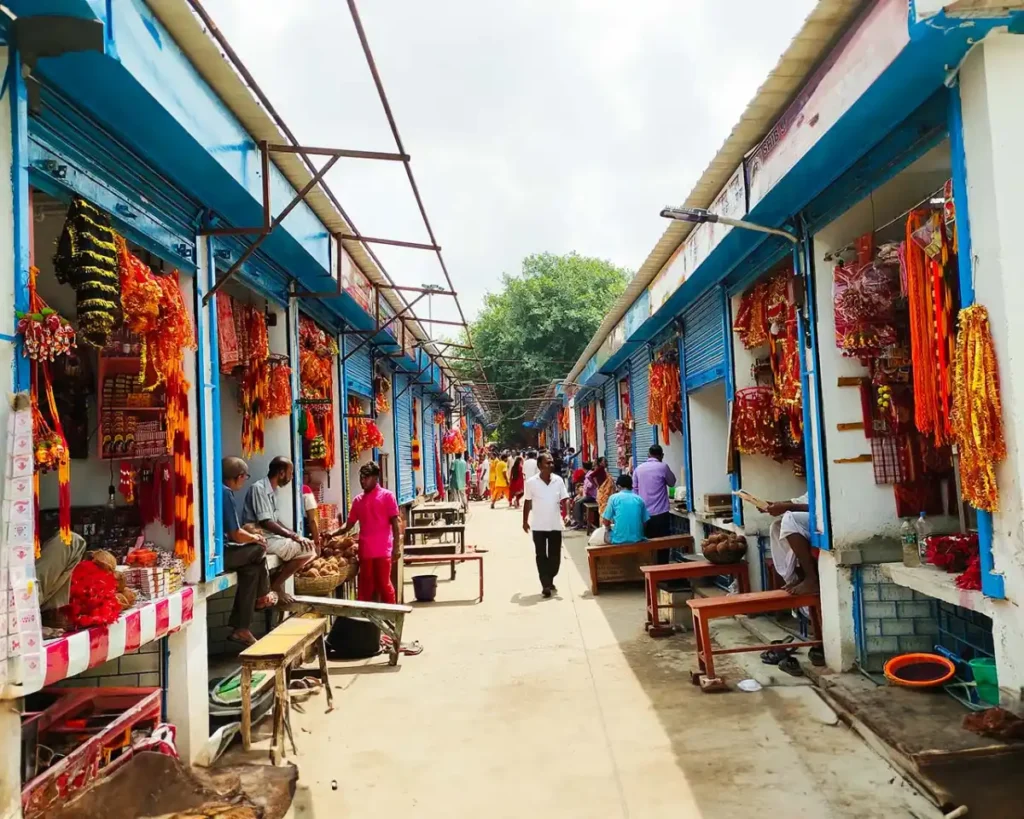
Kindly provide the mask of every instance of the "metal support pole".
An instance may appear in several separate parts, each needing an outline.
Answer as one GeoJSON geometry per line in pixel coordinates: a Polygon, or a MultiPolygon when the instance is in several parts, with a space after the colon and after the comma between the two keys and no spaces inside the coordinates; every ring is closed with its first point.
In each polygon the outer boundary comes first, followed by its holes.
{"type": "Polygon", "coordinates": [[[369,243],[386,245],[412,249],[421,249],[431,251],[439,251],[441,248],[435,244],[396,240],[353,234],[338,234],[339,238],[346,241],[354,241],[362,243],[369,243]]]}

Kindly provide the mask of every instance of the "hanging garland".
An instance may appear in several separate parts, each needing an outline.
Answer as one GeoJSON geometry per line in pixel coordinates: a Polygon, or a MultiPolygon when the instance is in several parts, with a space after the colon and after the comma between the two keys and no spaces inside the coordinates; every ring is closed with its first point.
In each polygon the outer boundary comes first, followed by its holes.
{"type": "Polygon", "coordinates": [[[391,381],[384,375],[380,374],[375,379],[374,384],[375,406],[378,414],[389,412],[391,408],[390,398],[392,389],[391,381]]]}
{"type": "Polygon", "coordinates": [[[776,422],[776,411],[772,389],[768,387],[750,387],[736,391],[733,405],[731,439],[733,447],[744,455],[761,455],[780,460],[782,455],[782,442],[776,422]]]}
{"type": "Polygon", "coordinates": [[[242,417],[241,444],[244,457],[249,458],[264,451],[265,419],[269,394],[270,369],[268,363],[270,354],[269,341],[264,313],[251,305],[240,305],[235,302],[236,327],[239,321],[245,330],[239,335],[240,348],[246,352],[245,365],[239,376],[239,394],[242,417]]]}
{"type": "Polygon", "coordinates": [[[478,450],[482,449],[484,444],[484,431],[481,424],[474,424],[473,428],[474,442],[474,448],[478,450]]]}
{"type": "MultiPolygon", "coordinates": [[[[29,267],[29,314],[20,314],[17,329],[24,339],[23,355],[33,362],[30,366],[30,394],[33,428],[34,486],[34,503],[37,513],[39,506],[39,474],[56,469],[58,477],[58,517],[60,538],[65,545],[69,545],[71,540],[70,453],[57,408],[49,364],[76,347],[75,333],[68,323],[49,307],[38,294],[36,285],[38,268],[29,267]],[[45,418],[39,406],[40,391],[45,395],[50,421],[45,418]]],[[[34,530],[35,556],[40,556],[39,532],[37,526],[34,530]]]]}
{"type": "Polygon", "coordinates": [[[986,309],[978,304],[960,310],[954,365],[954,407],[952,419],[952,431],[957,443],[960,462],[962,497],[977,509],[993,512],[998,510],[998,489],[994,467],[1006,457],[1006,446],[1003,431],[998,367],[986,309]]]}
{"type": "Polygon", "coordinates": [[[70,283],[76,292],[79,337],[87,344],[100,348],[105,347],[111,333],[120,324],[120,283],[115,235],[105,214],[83,199],[75,197],[70,205],[53,260],[56,277],[60,284],[70,283]]]}
{"type": "Polygon", "coordinates": [[[648,423],[659,426],[659,430],[675,433],[682,431],[682,411],[680,369],[676,361],[654,361],[649,368],[650,397],[648,413],[648,423]]]}
{"type": "Polygon", "coordinates": [[[281,361],[273,361],[271,365],[270,378],[268,387],[267,416],[273,418],[287,416],[291,414],[293,402],[291,392],[291,368],[285,363],[281,361]]]}

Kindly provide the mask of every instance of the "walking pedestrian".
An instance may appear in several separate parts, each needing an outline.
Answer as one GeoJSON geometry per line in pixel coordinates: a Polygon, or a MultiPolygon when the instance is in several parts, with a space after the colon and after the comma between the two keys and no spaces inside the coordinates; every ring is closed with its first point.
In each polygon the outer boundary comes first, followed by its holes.
{"type": "Polygon", "coordinates": [[[491,471],[493,478],[491,509],[495,508],[496,501],[502,497],[507,498],[511,507],[511,497],[509,494],[509,482],[507,458],[508,453],[506,452],[492,462],[491,471]]]}
{"type": "Polygon", "coordinates": [[[528,450],[525,455],[525,460],[523,465],[524,483],[539,473],[539,469],[537,463],[537,452],[533,450],[528,450]]]}
{"type": "Polygon", "coordinates": [[[517,508],[520,506],[520,500],[524,492],[524,488],[525,482],[523,468],[523,457],[517,453],[514,457],[510,472],[510,484],[509,488],[510,498],[510,504],[517,508]]]}
{"type": "Polygon", "coordinates": [[[459,503],[464,510],[467,506],[466,489],[466,481],[468,468],[462,452],[457,452],[451,465],[449,481],[449,491],[452,500],[459,503]]]}
{"type": "Polygon", "coordinates": [[[549,599],[557,590],[554,581],[560,567],[563,523],[569,494],[562,478],[553,473],[553,461],[550,455],[544,454],[538,460],[539,473],[524,484],[523,530],[529,534],[532,526],[532,535],[535,547],[537,569],[542,588],[542,596],[549,599]]]}

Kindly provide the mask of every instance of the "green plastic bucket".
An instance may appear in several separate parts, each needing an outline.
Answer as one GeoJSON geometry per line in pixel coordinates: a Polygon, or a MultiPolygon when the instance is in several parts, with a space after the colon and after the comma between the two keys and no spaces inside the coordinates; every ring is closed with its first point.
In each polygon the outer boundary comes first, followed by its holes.
{"type": "Polygon", "coordinates": [[[973,676],[977,686],[977,691],[980,699],[990,704],[999,705],[999,692],[997,671],[994,659],[990,658],[978,658],[969,661],[973,676]]]}

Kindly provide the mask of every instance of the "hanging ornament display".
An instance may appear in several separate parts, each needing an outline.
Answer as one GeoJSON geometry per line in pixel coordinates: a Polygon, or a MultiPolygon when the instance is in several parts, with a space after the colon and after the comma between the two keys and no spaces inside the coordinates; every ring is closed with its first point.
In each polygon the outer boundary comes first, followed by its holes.
{"type": "Polygon", "coordinates": [[[374,385],[375,406],[378,414],[391,411],[391,404],[392,382],[384,375],[380,374],[375,378],[374,385]]]}
{"type": "Polygon", "coordinates": [[[998,368],[986,309],[978,304],[960,310],[958,334],[954,359],[954,393],[952,429],[959,453],[962,497],[977,509],[993,512],[998,511],[999,497],[995,468],[1006,456],[1006,445],[1003,432],[1002,413],[998,368]]]}
{"type": "Polygon", "coordinates": [[[76,290],[76,309],[80,340],[92,346],[104,348],[111,333],[120,324],[120,283],[115,235],[105,214],[83,199],[75,197],[71,202],[53,260],[56,277],[61,284],[69,284],[76,290]]]}
{"type": "MultiPolygon", "coordinates": [[[[309,318],[301,315],[299,323],[299,369],[300,391],[306,407],[321,422],[323,446],[322,455],[313,456],[311,448],[310,457],[323,461],[323,465],[327,470],[333,467],[336,459],[333,396],[333,382],[336,357],[339,351],[336,341],[309,318]]],[[[317,452],[322,452],[318,445],[317,452]]]]}
{"type": "Polygon", "coordinates": [[[283,417],[291,414],[293,402],[291,392],[291,368],[285,363],[281,361],[272,361],[270,371],[270,378],[268,386],[267,407],[267,417],[272,418],[283,417]]]}
{"type": "Polygon", "coordinates": [[[454,454],[464,452],[466,448],[461,429],[450,429],[443,435],[441,445],[443,454],[454,454]]]}
{"type": "Polygon", "coordinates": [[[659,430],[677,433],[682,431],[682,405],[680,371],[677,361],[653,361],[649,368],[650,395],[648,413],[648,423],[658,426],[659,430]]]}

